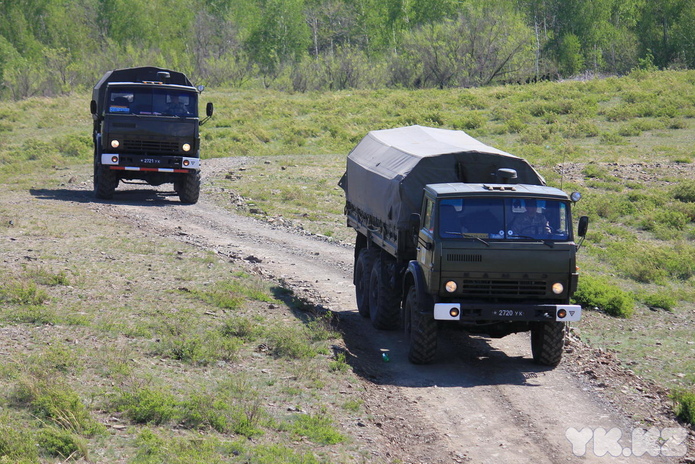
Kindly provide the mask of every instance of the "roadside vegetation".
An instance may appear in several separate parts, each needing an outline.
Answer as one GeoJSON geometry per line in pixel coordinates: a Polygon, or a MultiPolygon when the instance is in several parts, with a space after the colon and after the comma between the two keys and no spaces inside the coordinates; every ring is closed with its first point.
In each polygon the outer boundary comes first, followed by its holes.
{"type": "MultiPolygon", "coordinates": [[[[0,295],[0,395],[0,462],[38,462],[43,459],[89,459],[106,462],[225,462],[241,455],[244,462],[368,462],[341,427],[339,418],[364,415],[359,396],[348,388],[354,376],[345,355],[332,347],[339,338],[330,315],[313,312],[284,289],[234,267],[224,257],[166,241],[153,241],[133,226],[127,228],[79,206],[89,195],[62,202],[44,202],[72,189],[71,183],[91,183],[91,123],[87,93],[0,104],[0,235],[4,243],[0,295]]],[[[692,424],[695,379],[695,224],[695,134],[694,71],[635,72],[623,78],[449,90],[384,90],[295,94],[217,89],[203,93],[203,102],[214,101],[217,113],[202,130],[204,158],[243,156],[244,166],[204,183],[203,194],[231,210],[349,244],[353,238],[342,217],[343,193],[338,186],[349,150],[370,130],[415,124],[464,130],[489,144],[529,159],[553,186],[584,194],[575,213],[591,217],[590,234],[580,250],[581,281],[577,299],[589,311],[577,326],[583,339],[594,346],[618,351],[620,359],[640,375],[671,389],[676,414],[692,424]]]]}
{"type": "Polygon", "coordinates": [[[692,40],[695,18],[692,0],[670,0],[665,4],[635,0],[604,0],[600,3],[562,0],[499,0],[492,2],[481,0],[253,0],[116,0],[107,3],[101,0],[40,0],[5,0],[0,7],[0,98],[18,100],[39,95],[54,96],[89,89],[105,70],[146,63],[182,70],[197,83],[217,87],[271,89],[298,92],[387,88],[461,88],[556,79],[579,75],[624,75],[632,69],[695,69],[695,44],[692,40]]]}

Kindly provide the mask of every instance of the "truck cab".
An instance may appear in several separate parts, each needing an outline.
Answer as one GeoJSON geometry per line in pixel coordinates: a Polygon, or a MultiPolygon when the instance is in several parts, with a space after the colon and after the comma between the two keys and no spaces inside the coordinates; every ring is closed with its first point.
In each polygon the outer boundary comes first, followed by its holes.
{"type": "Polygon", "coordinates": [[[206,108],[207,119],[200,120],[198,113],[198,99],[203,87],[195,88],[184,74],[151,66],[108,71],[94,88],[90,107],[94,122],[93,138],[94,144],[94,191],[97,198],[107,199],[112,197],[118,183],[139,180],[155,186],[171,182],[183,203],[194,203],[198,201],[200,186],[200,147],[199,128],[213,113],[212,102],[206,108]]]}
{"type": "MultiPolygon", "coordinates": [[[[426,299],[409,303],[407,289],[403,308],[422,313],[415,317],[420,325],[428,326],[425,317],[431,318],[429,323],[455,323],[471,333],[478,333],[497,338],[518,332],[531,331],[534,358],[552,366],[559,362],[562,352],[562,331],[565,323],[581,320],[581,306],[570,304],[570,298],[577,288],[576,245],[571,212],[572,199],[565,193],[552,187],[517,184],[476,184],[449,183],[427,185],[424,190],[422,209],[415,219],[418,257],[409,264],[405,287],[413,287],[415,295],[428,295],[426,299]]],[[[578,235],[585,235],[588,219],[581,218],[578,235]]],[[[413,314],[404,314],[407,321],[413,314]]]]}
{"type": "Polygon", "coordinates": [[[483,298],[488,302],[520,302],[531,300],[555,304],[566,304],[576,288],[578,276],[576,269],[576,247],[572,230],[571,201],[564,192],[550,187],[521,185],[451,184],[436,184],[425,187],[422,216],[422,227],[418,233],[418,261],[425,271],[428,291],[444,300],[460,299],[469,302],[483,298]]]}

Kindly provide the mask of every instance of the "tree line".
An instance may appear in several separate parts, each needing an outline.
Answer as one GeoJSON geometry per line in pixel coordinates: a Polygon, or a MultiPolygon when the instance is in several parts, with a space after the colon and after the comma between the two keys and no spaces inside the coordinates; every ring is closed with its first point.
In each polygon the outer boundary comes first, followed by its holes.
{"type": "Polygon", "coordinates": [[[218,86],[261,86],[293,91],[330,90],[395,86],[400,88],[465,87],[571,77],[583,73],[624,74],[635,68],[695,68],[695,0],[372,0],[147,0],[3,0],[0,4],[0,99],[19,99],[37,95],[55,95],[91,87],[106,70],[146,64],[182,70],[197,83],[218,86]]]}

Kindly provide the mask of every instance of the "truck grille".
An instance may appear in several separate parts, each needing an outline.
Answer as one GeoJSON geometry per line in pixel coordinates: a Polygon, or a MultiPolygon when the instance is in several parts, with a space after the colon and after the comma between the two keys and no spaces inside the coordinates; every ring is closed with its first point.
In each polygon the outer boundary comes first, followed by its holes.
{"type": "Polygon", "coordinates": [[[476,296],[510,297],[527,296],[544,296],[546,293],[546,282],[526,280],[521,281],[511,280],[471,280],[463,280],[462,290],[465,295],[476,296]]]}
{"type": "Polygon", "coordinates": [[[461,254],[451,253],[447,255],[447,260],[451,262],[482,262],[482,255],[476,254],[461,254]]]}
{"type": "Polygon", "coordinates": [[[124,146],[125,150],[133,152],[154,153],[178,153],[179,149],[179,144],[176,142],[165,141],[147,140],[126,139],[124,142],[124,146]]]}

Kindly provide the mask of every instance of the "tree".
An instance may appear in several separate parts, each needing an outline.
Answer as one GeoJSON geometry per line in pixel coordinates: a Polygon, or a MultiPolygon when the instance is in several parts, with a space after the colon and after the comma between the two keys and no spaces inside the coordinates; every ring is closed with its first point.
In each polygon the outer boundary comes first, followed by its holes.
{"type": "Polygon", "coordinates": [[[454,19],[458,12],[459,1],[455,0],[411,0],[408,10],[409,22],[414,26],[418,26],[426,24],[438,23],[446,19],[454,19]]]}
{"type": "Polygon", "coordinates": [[[357,12],[344,2],[336,0],[314,0],[306,3],[305,10],[306,21],[311,30],[312,48],[312,54],[316,57],[325,52],[335,53],[338,48],[344,46],[359,46],[364,45],[357,32],[357,12]]]}
{"type": "Polygon", "coordinates": [[[304,17],[304,0],[259,0],[261,14],[259,22],[253,26],[245,45],[250,57],[258,64],[265,75],[272,77],[276,75],[283,63],[299,61],[308,49],[310,42],[309,30],[304,17]]]}
{"type": "Polygon", "coordinates": [[[637,28],[642,53],[643,57],[648,51],[654,55],[654,64],[661,68],[665,68],[672,64],[686,64],[692,67],[694,51],[693,48],[693,41],[695,21],[695,0],[661,0],[648,2],[644,6],[637,28]]]}
{"type": "Polygon", "coordinates": [[[584,59],[581,52],[581,45],[578,37],[574,34],[568,33],[561,40],[558,49],[558,64],[560,73],[565,77],[569,77],[578,73],[584,69],[584,59]]]}
{"type": "Polygon", "coordinates": [[[486,3],[469,5],[457,20],[449,20],[424,26],[405,37],[403,44],[403,57],[395,58],[393,68],[401,73],[400,85],[417,86],[436,86],[442,88],[453,85],[468,86],[486,85],[495,80],[507,79],[519,72],[525,73],[533,59],[533,36],[531,31],[517,12],[503,5],[486,3]],[[421,70],[419,75],[408,74],[408,70],[421,70]]]}
{"type": "Polygon", "coordinates": [[[685,6],[677,24],[673,27],[673,40],[683,59],[686,66],[691,69],[695,68],[695,2],[689,1],[685,6]]]}

